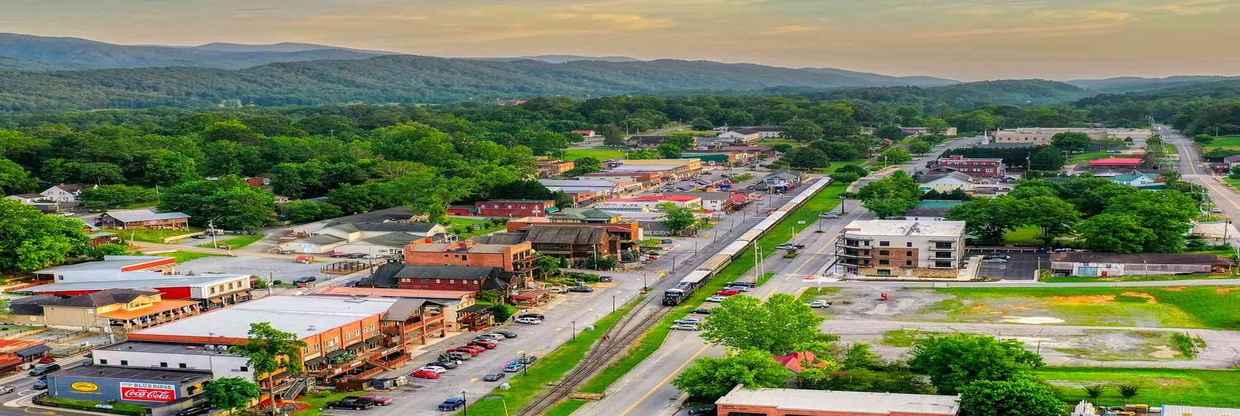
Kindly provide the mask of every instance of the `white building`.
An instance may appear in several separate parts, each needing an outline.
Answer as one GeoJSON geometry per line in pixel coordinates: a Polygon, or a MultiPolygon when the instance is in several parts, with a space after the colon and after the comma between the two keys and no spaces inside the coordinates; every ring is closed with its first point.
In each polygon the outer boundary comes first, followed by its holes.
{"type": "Polygon", "coordinates": [[[962,190],[966,192],[973,190],[974,181],[971,176],[955,171],[941,174],[929,174],[919,178],[920,188],[923,192],[933,190],[942,193],[951,192],[957,190],[962,190]]]}
{"type": "Polygon", "coordinates": [[[47,199],[58,203],[72,205],[78,203],[78,199],[83,189],[87,189],[87,185],[75,184],[57,184],[40,193],[47,199]]]}
{"type": "Polygon", "coordinates": [[[229,351],[226,345],[211,345],[175,344],[144,342],[126,342],[93,350],[91,357],[94,365],[134,368],[162,369],[210,372],[215,379],[226,377],[238,377],[248,380],[253,380],[253,371],[249,367],[248,358],[229,351]]]}
{"type": "Polygon", "coordinates": [[[965,222],[960,221],[868,220],[857,220],[848,224],[836,243],[836,253],[842,266],[848,273],[881,276],[908,276],[916,269],[958,269],[964,256],[965,236],[965,222]]]}

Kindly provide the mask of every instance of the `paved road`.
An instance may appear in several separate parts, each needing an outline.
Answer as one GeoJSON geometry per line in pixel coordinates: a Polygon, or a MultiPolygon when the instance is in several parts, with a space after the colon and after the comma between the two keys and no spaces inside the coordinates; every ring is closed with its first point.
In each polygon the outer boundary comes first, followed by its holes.
{"type": "MultiPolygon", "coordinates": [[[[1220,181],[1205,164],[1195,143],[1189,138],[1177,131],[1165,125],[1157,125],[1156,129],[1166,142],[1175,146],[1179,155],[1178,169],[1183,179],[1200,185],[1206,188],[1210,198],[1223,214],[1234,223],[1240,222],[1240,194],[1220,181]]],[[[1233,247],[1240,247],[1240,236],[1233,233],[1229,239],[1233,247]]]]}

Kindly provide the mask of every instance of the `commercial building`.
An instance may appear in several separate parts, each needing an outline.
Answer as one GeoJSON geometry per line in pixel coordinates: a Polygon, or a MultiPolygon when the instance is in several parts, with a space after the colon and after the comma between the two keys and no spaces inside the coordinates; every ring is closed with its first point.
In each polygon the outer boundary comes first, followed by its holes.
{"type": "Polygon", "coordinates": [[[643,186],[636,182],[630,182],[594,179],[541,179],[538,181],[552,192],[562,192],[572,194],[586,194],[593,198],[603,198],[639,190],[643,186]]]}
{"type": "Polygon", "coordinates": [[[523,242],[508,244],[483,244],[470,240],[448,243],[441,243],[425,240],[410,242],[404,249],[405,263],[409,265],[428,266],[457,266],[497,268],[511,276],[510,287],[521,288],[532,282],[535,255],[531,243],[523,242]]]}
{"type": "Polygon", "coordinates": [[[26,365],[31,365],[48,356],[51,348],[47,346],[44,340],[32,339],[15,339],[5,338],[0,340],[0,374],[7,374],[17,370],[26,365]]]}
{"type": "Polygon", "coordinates": [[[443,224],[402,221],[335,221],[303,238],[280,243],[280,249],[290,252],[308,254],[339,253],[356,253],[380,255],[398,254],[410,241],[447,235],[448,230],[443,224]]]}
{"type": "Polygon", "coordinates": [[[702,170],[702,161],[697,159],[659,159],[637,160],[624,159],[606,171],[610,173],[647,172],[657,172],[661,173],[665,180],[680,180],[689,178],[697,175],[702,170]]]}
{"type": "Polygon", "coordinates": [[[954,200],[921,200],[915,207],[908,210],[903,213],[904,219],[918,221],[939,221],[944,220],[948,213],[956,207],[961,205],[966,201],[954,200]]]}
{"type": "Polygon", "coordinates": [[[539,178],[543,178],[561,176],[575,168],[575,163],[572,161],[567,161],[543,157],[536,157],[536,167],[539,178]]]}
{"type": "Polygon", "coordinates": [[[207,275],[187,276],[174,275],[151,279],[113,280],[47,284],[20,289],[20,292],[42,295],[49,295],[61,297],[80,296],[111,289],[130,289],[156,291],[166,300],[191,300],[197,302],[200,310],[209,310],[246,301],[251,298],[251,275],[205,274],[207,275]]]}
{"type": "Polygon", "coordinates": [[[183,229],[188,227],[189,215],[179,212],[157,212],[151,209],[135,209],[133,210],[112,210],[99,215],[94,225],[102,227],[124,229],[143,229],[147,228],[164,229],[183,229]]]}
{"type": "Polygon", "coordinates": [[[123,281],[160,278],[175,272],[176,261],[173,257],[151,256],[116,256],[110,255],[105,257],[100,261],[85,262],[75,264],[58,266],[42,269],[34,272],[36,279],[45,280],[51,280],[57,283],[95,282],[104,281],[123,281]]]}
{"type": "Polygon", "coordinates": [[[48,393],[49,397],[94,402],[102,405],[112,402],[117,402],[146,407],[149,415],[162,416],[175,414],[178,410],[191,406],[201,399],[205,385],[212,378],[208,372],[87,365],[57,371],[47,376],[48,393]]]}
{"type": "Polygon", "coordinates": [[[375,270],[368,281],[359,283],[359,285],[368,286],[437,291],[468,291],[474,293],[485,290],[507,291],[510,278],[503,270],[497,267],[441,266],[420,266],[393,262],[384,264],[375,270]]]}
{"type": "Polygon", "coordinates": [[[1144,253],[1140,254],[1128,254],[1085,252],[1073,252],[1069,253],[1056,253],[1051,255],[1051,268],[1054,273],[1067,276],[1108,277],[1135,275],[1198,274],[1225,273],[1230,270],[1232,263],[1215,255],[1207,254],[1144,253]]]}
{"type": "Polygon", "coordinates": [[[964,173],[970,176],[984,178],[1002,178],[1007,174],[1006,170],[1006,166],[1001,158],[967,158],[960,155],[953,155],[948,157],[938,159],[931,164],[930,168],[936,168],[940,167],[949,169],[964,173]]]}
{"type": "Polygon", "coordinates": [[[918,276],[922,277],[955,276],[964,254],[965,236],[963,221],[868,220],[855,220],[845,227],[842,234],[836,241],[836,253],[840,263],[847,273],[877,276],[918,276]]]}
{"type": "Polygon", "coordinates": [[[1097,170],[1133,170],[1141,167],[1143,160],[1140,158],[1106,158],[1102,159],[1097,159],[1089,161],[1088,166],[1090,169],[1097,170]]]}
{"type": "Polygon", "coordinates": [[[715,402],[718,416],[954,416],[959,414],[959,396],[883,393],[772,388],[748,389],[743,386],[738,386],[715,402]]]}
{"type": "Polygon", "coordinates": [[[476,291],[428,290],[406,289],[398,288],[398,281],[393,274],[390,278],[373,276],[369,279],[364,279],[355,287],[335,286],[329,286],[316,291],[314,295],[327,296],[358,297],[378,297],[419,300],[427,301],[442,306],[444,327],[449,331],[470,330],[470,324],[478,320],[475,316],[465,311],[476,305],[476,291]]]}
{"type": "Polygon", "coordinates": [[[510,218],[517,217],[544,216],[555,210],[555,201],[551,200],[492,200],[490,201],[480,201],[476,203],[477,214],[481,216],[496,217],[505,217],[510,218]]]}
{"type": "MultiPolygon", "coordinates": [[[[930,129],[926,127],[900,127],[901,132],[907,137],[914,137],[932,134],[931,133],[930,129]]],[[[958,129],[955,127],[948,127],[943,130],[942,134],[947,137],[954,137],[958,135],[958,129]]]]}
{"type": "Polygon", "coordinates": [[[932,173],[923,175],[918,177],[919,187],[923,192],[934,191],[944,193],[959,190],[967,192],[972,190],[975,180],[969,175],[959,172],[953,171],[949,171],[944,173],[932,173]]]}
{"type": "Polygon", "coordinates": [[[165,300],[159,291],[127,289],[107,289],[86,294],[69,296],[40,295],[14,299],[10,304],[10,309],[17,321],[27,324],[40,325],[54,328],[109,333],[123,333],[175,321],[198,314],[199,302],[189,300],[165,300]]]}
{"type": "Polygon", "coordinates": [[[1098,128],[1016,128],[999,130],[994,133],[994,142],[1002,144],[1019,144],[1035,146],[1049,145],[1056,134],[1063,133],[1084,133],[1093,141],[1112,140],[1147,140],[1154,135],[1153,131],[1148,129],[1098,128]]]}
{"type": "Polygon", "coordinates": [[[668,204],[683,208],[702,208],[702,198],[693,195],[683,194],[646,194],[625,198],[616,198],[605,201],[597,205],[595,208],[606,211],[653,211],[658,210],[659,205],[668,204]]]}
{"type": "MultiPolygon", "coordinates": [[[[636,222],[620,221],[618,217],[610,217],[609,222],[590,222],[586,221],[572,222],[563,219],[558,220],[536,217],[530,217],[511,220],[507,224],[508,233],[519,233],[529,231],[532,227],[545,228],[560,227],[572,229],[598,228],[604,230],[608,235],[612,245],[607,248],[607,252],[615,254],[619,252],[637,248],[644,236],[642,227],[636,222]]],[[[531,240],[533,247],[536,251],[542,252],[538,241],[531,240]]]]}

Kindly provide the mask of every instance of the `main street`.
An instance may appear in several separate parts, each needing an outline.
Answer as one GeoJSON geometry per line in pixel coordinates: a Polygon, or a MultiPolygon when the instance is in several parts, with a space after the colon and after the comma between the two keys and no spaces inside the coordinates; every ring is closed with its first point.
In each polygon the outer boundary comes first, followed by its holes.
{"type": "MultiPolygon", "coordinates": [[[[685,336],[669,336],[660,349],[611,386],[602,400],[589,403],[577,413],[584,415],[672,415],[678,411],[681,394],[670,382],[684,368],[703,355],[717,355],[723,352],[720,348],[706,344],[698,335],[685,333],[685,336]]],[[[762,268],[767,272],[774,272],[775,276],[766,284],[749,294],[763,299],[777,293],[795,293],[804,286],[803,278],[808,275],[815,275],[834,262],[834,241],[848,223],[854,220],[873,217],[855,201],[844,201],[844,215],[836,219],[818,219],[816,223],[809,223],[793,238],[793,242],[806,245],[796,258],[790,259],[772,255],[765,259],[762,268]]],[[[980,143],[980,136],[957,140],[937,146],[933,151],[901,166],[904,171],[912,174],[948,150],[980,143]]]]}
{"type": "MultiPolygon", "coordinates": [[[[1166,125],[1157,125],[1156,129],[1167,143],[1174,145],[1179,155],[1178,170],[1184,180],[1203,186],[1207,191],[1209,197],[1221,212],[1225,216],[1234,224],[1240,219],[1240,194],[1218,180],[1206,165],[1199,152],[1193,140],[1166,125]]],[[[1231,233],[1229,240],[1234,247],[1240,247],[1240,233],[1231,233]]]]}

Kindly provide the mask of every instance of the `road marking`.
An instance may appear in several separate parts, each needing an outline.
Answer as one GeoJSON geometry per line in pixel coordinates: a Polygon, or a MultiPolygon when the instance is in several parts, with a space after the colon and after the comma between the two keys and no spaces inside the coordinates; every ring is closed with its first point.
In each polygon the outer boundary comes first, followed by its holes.
{"type": "Polygon", "coordinates": [[[622,412],[621,415],[627,415],[636,407],[658,391],[664,385],[673,378],[680,374],[681,371],[696,360],[699,356],[712,346],[708,344],[701,348],[692,355],[683,363],[662,379],[651,389],[622,412]]]}

